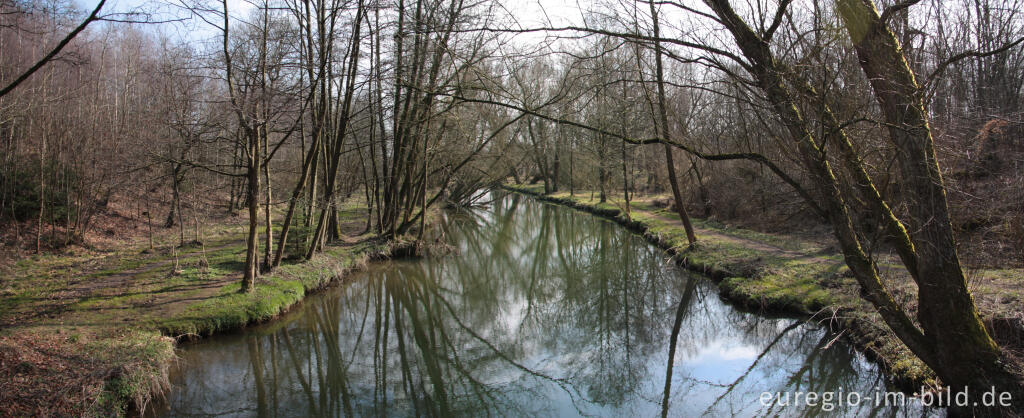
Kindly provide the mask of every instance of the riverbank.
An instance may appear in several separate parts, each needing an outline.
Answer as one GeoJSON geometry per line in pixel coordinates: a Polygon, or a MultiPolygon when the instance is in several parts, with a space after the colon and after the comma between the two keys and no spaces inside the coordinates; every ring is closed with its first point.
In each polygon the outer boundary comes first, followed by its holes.
{"type": "MultiPolygon", "coordinates": [[[[681,266],[711,277],[719,286],[723,297],[752,310],[805,316],[836,331],[883,368],[897,387],[911,392],[936,383],[934,373],[906,348],[889,330],[871,305],[858,297],[859,288],[839,254],[827,240],[817,242],[784,235],[768,234],[734,228],[707,220],[692,219],[698,236],[698,244],[690,248],[679,217],[657,202],[666,200],[664,196],[635,197],[627,217],[624,203],[614,198],[602,203],[589,192],[543,194],[543,185],[504,185],[505,190],[531,195],[541,200],[567,206],[610,219],[642,235],[648,240],[673,255],[681,266]]],[[[1024,328],[1024,301],[1020,284],[1024,270],[971,270],[971,289],[994,338],[1005,347],[1019,347],[1024,328]]],[[[915,285],[895,258],[879,258],[879,266],[887,285],[898,299],[908,305],[916,291],[915,285]]]]}
{"type": "Polygon", "coordinates": [[[152,250],[147,242],[132,242],[110,249],[77,249],[70,253],[36,256],[23,259],[2,270],[0,315],[0,415],[111,416],[141,411],[168,387],[167,376],[177,342],[229,331],[275,318],[313,292],[344,280],[349,272],[364,267],[369,261],[409,252],[412,242],[383,240],[370,234],[361,234],[366,207],[349,204],[340,211],[343,229],[351,238],[330,245],[310,261],[289,260],[275,270],[258,278],[255,292],[245,294],[239,293],[247,221],[242,217],[224,218],[204,228],[203,241],[178,246],[174,231],[164,232],[152,250]]]}

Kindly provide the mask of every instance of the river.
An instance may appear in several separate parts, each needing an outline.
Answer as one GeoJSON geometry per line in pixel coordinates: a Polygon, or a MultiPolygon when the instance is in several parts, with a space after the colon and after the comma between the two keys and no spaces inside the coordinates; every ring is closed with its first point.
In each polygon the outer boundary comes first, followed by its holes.
{"type": "Polygon", "coordinates": [[[668,416],[915,416],[941,414],[911,401],[894,407],[876,401],[887,389],[880,369],[820,323],[744,312],[721,300],[712,281],[677,267],[664,252],[613,222],[523,196],[508,194],[484,209],[446,213],[436,231],[453,247],[450,255],[377,262],[345,284],[312,296],[278,320],[183,347],[171,377],[173,387],[157,416],[660,416],[665,408],[668,416]],[[666,374],[671,374],[666,398],[666,374]]]}

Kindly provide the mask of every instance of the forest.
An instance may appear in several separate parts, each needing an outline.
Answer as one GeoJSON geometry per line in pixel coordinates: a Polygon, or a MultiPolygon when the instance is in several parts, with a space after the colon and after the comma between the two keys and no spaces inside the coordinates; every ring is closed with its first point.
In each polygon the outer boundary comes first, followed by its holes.
{"type": "MultiPolygon", "coordinates": [[[[477,239],[453,224],[456,214],[503,213],[510,194],[572,207],[615,220],[667,251],[678,265],[710,276],[723,296],[746,310],[796,316],[824,326],[879,367],[893,388],[909,393],[966,391],[968,405],[942,404],[952,416],[1024,416],[1024,0],[596,0],[581,2],[486,0],[167,0],[128,1],[0,0],[0,415],[135,415],[150,412],[176,388],[170,362],[186,343],[278,318],[301,300],[385,259],[409,256],[443,259],[464,256],[455,236],[482,241],[506,239],[503,232],[477,239]],[[1013,401],[983,406],[982,392],[994,388],[1013,401]]],[[[400,362],[379,352],[415,349],[422,354],[392,388],[378,379],[384,405],[390,395],[411,397],[412,409],[398,415],[478,415],[457,407],[460,396],[495,388],[458,389],[443,377],[462,370],[458,341],[443,352],[447,315],[460,311],[424,284],[398,286],[388,275],[384,308],[377,307],[378,334],[397,333],[373,349],[375,365],[400,362]]],[[[655,394],[667,416],[684,304],[676,299],[667,320],[668,366],[655,394]]],[[[575,243],[572,233],[525,242],[575,243]]],[[[534,275],[547,256],[512,272],[534,275]]],[[[306,415],[353,415],[346,396],[343,414],[309,410],[306,415]]],[[[564,263],[584,263],[589,253],[579,249],[564,263]]],[[[521,370],[530,362],[497,352],[521,370]]],[[[267,415],[262,403],[242,415],[267,415]]]]}

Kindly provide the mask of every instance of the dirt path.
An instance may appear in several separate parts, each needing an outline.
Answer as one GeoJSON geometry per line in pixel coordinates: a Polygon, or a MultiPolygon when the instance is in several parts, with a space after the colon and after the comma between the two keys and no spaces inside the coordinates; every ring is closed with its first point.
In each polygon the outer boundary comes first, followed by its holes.
{"type": "MultiPolygon", "coordinates": [[[[217,294],[223,286],[241,279],[240,273],[230,272],[215,274],[203,273],[199,260],[203,258],[203,250],[188,249],[177,257],[154,252],[143,256],[142,265],[122,271],[115,271],[124,261],[124,253],[115,253],[98,260],[94,258],[68,266],[66,285],[49,294],[34,298],[0,318],[0,323],[5,327],[48,324],[77,325],[97,325],[101,322],[111,324],[180,312],[188,304],[217,294]],[[175,277],[190,273],[190,277],[175,277]]],[[[227,256],[241,241],[226,240],[204,249],[207,258],[227,256]]]]}
{"type": "MultiPolygon", "coordinates": [[[[825,263],[833,263],[836,261],[812,253],[790,250],[757,240],[730,235],[711,229],[693,226],[698,239],[711,237],[716,241],[720,241],[766,253],[773,256],[825,263]]],[[[684,227],[682,223],[677,217],[671,217],[658,213],[642,210],[637,210],[680,229],[684,227]]]]}
{"type": "MultiPolygon", "coordinates": [[[[0,328],[12,328],[57,325],[74,326],[142,324],[152,320],[174,316],[193,304],[222,294],[224,287],[239,282],[242,276],[245,244],[245,225],[237,221],[223,225],[208,238],[205,248],[196,244],[177,247],[172,244],[158,245],[157,249],[144,251],[145,243],[133,243],[109,250],[83,251],[77,254],[56,255],[28,260],[20,270],[8,265],[0,273],[0,290],[11,298],[0,306],[0,328]]],[[[343,242],[352,246],[358,240],[348,237],[359,235],[366,225],[361,220],[342,223],[343,242]]],[[[172,237],[160,237],[163,242],[178,242],[172,237]]]]}

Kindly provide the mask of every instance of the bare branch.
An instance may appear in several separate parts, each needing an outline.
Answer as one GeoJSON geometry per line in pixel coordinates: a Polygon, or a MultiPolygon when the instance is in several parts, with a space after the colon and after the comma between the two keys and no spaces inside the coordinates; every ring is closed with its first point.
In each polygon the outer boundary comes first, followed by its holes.
{"type": "Polygon", "coordinates": [[[82,21],[79,25],[66,36],[45,56],[0,91],[0,97],[4,96],[10,92],[44,66],[58,55],[64,47],[68,44],[93,21],[98,20],[98,15],[105,4],[107,0],[101,0],[86,19],[82,21]]]}

